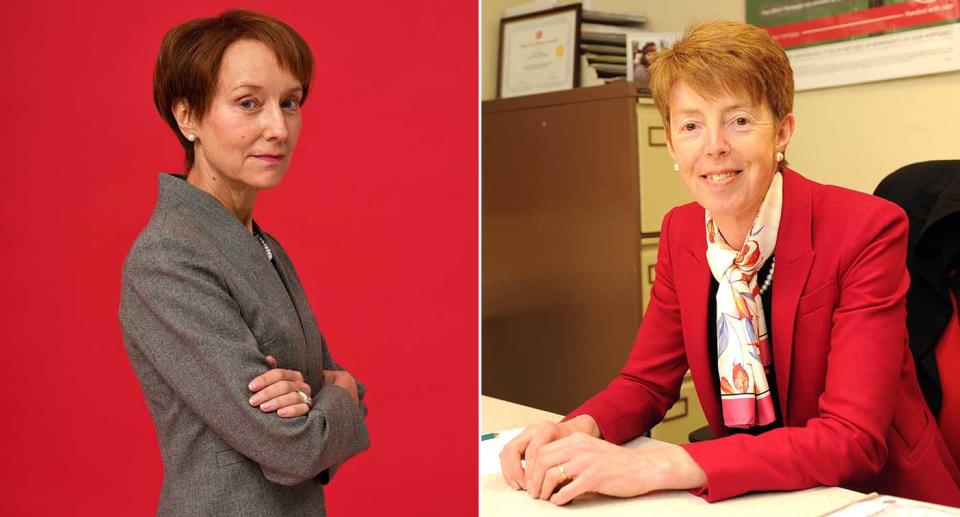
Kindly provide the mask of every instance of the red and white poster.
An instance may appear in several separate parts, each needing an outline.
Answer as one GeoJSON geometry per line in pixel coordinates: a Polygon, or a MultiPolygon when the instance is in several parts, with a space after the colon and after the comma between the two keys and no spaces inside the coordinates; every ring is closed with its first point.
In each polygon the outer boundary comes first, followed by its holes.
{"type": "Polygon", "coordinates": [[[960,70],[960,0],[746,0],[746,22],[765,28],[786,50],[793,66],[797,90],[812,89],[960,70]]]}

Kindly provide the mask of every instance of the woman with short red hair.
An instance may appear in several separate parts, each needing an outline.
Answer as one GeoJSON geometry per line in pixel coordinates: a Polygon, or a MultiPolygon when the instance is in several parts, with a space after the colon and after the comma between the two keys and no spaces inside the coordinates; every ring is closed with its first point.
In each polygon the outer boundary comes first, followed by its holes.
{"type": "Polygon", "coordinates": [[[531,426],[504,448],[501,457],[504,480],[536,497],[563,505],[582,493],[596,492],[625,497],[663,489],[690,489],[712,502],[755,491],[797,490],[817,486],[838,486],[960,506],[960,474],[922,397],[907,342],[905,300],[909,280],[905,262],[908,225],[904,212],[894,204],[865,194],[812,182],[786,166],[786,150],[794,131],[793,74],[786,54],[763,29],[742,23],[712,22],[692,28],[670,49],[659,52],[651,68],[650,89],[664,122],[674,169],[696,202],[672,209],[663,220],[651,299],[627,364],[607,388],[559,421],[531,426]],[[697,443],[628,450],[618,446],[655,426],[674,402],[688,367],[714,439],[697,443]]]}

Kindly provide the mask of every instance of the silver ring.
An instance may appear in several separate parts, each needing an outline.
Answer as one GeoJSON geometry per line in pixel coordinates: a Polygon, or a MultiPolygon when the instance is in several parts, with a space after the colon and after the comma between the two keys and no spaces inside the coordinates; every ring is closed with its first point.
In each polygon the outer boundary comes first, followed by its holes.
{"type": "Polygon", "coordinates": [[[300,396],[302,400],[303,403],[310,407],[312,406],[312,401],[310,397],[307,394],[300,390],[296,391],[300,396]]]}

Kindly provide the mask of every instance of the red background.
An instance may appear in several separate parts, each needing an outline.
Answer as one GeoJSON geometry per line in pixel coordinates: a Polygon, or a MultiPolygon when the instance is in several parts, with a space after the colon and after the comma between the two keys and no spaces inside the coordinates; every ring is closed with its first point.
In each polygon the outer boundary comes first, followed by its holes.
{"type": "MultiPolygon", "coordinates": [[[[279,239],[292,256],[335,357],[369,386],[371,450],[349,461],[326,492],[330,515],[467,515],[477,509],[477,14],[473,2],[253,2],[242,5],[280,17],[301,33],[314,51],[318,66],[297,151],[283,184],[259,196],[254,218],[279,239]]],[[[0,416],[0,515],[112,514],[154,514],[163,472],[154,428],[122,344],[117,314],[121,263],[155,205],[158,171],[179,171],[183,152],[152,106],[151,73],[162,35],[173,26],[190,18],[211,16],[237,4],[204,0],[153,2],[43,2],[6,0],[0,28],[2,166],[0,170],[0,260],[3,269],[0,314],[3,402],[0,416]]]]}

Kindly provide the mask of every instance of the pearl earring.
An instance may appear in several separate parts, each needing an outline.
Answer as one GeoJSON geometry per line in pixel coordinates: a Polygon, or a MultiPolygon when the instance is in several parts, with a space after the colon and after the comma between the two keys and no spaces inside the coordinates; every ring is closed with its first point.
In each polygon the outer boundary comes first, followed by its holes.
{"type": "Polygon", "coordinates": [[[783,161],[784,157],[784,155],[783,153],[778,151],[776,154],[776,161],[778,162],[783,161]]]}
{"type": "Polygon", "coordinates": [[[187,137],[187,138],[190,142],[194,142],[196,138],[197,137],[193,134],[189,134],[187,137]]]}
{"type": "Polygon", "coordinates": [[[680,167],[678,163],[674,163],[673,165],[673,169],[675,172],[679,172],[680,171],[680,167]]]}

